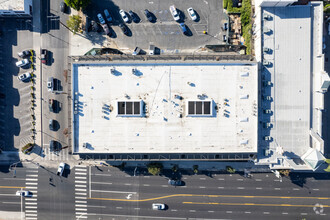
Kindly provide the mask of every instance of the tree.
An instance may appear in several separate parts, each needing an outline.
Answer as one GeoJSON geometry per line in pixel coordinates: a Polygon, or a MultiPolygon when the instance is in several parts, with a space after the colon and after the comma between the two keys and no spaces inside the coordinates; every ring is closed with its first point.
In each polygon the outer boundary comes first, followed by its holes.
{"type": "Polygon", "coordinates": [[[29,154],[32,150],[34,146],[34,144],[30,143],[26,144],[21,150],[24,154],[29,154]]]}
{"type": "Polygon", "coordinates": [[[290,173],[290,170],[286,169],[281,169],[283,170],[278,170],[281,175],[283,176],[287,176],[288,177],[290,173]]]}
{"type": "Polygon", "coordinates": [[[174,172],[177,172],[178,170],[178,165],[174,165],[172,168],[173,173],[174,172]]]}
{"type": "Polygon", "coordinates": [[[159,175],[161,172],[163,168],[163,165],[160,163],[150,163],[147,165],[148,171],[149,173],[153,175],[159,175]]]}
{"type": "Polygon", "coordinates": [[[76,34],[79,31],[80,27],[80,25],[82,21],[81,17],[78,15],[73,15],[68,17],[70,18],[67,21],[67,25],[69,29],[74,33],[72,34],[76,34]]]}
{"type": "Polygon", "coordinates": [[[194,165],[193,167],[193,171],[196,175],[198,172],[198,165],[194,165]]]}
{"type": "Polygon", "coordinates": [[[325,161],[328,165],[329,166],[325,169],[323,170],[326,172],[330,172],[330,159],[326,159],[325,161]]]}
{"type": "Polygon", "coordinates": [[[236,170],[230,166],[226,166],[226,168],[227,172],[232,174],[236,172],[236,170]]]}
{"type": "Polygon", "coordinates": [[[84,9],[89,5],[90,1],[91,0],[64,0],[65,3],[69,6],[78,11],[81,9],[84,9]]]}

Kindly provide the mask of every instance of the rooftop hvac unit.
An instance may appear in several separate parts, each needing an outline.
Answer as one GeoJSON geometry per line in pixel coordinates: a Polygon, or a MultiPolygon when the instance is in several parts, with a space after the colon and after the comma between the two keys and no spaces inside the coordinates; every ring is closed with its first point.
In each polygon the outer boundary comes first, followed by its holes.
{"type": "Polygon", "coordinates": [[[263,20],[271,20],[271,16],[267,14],[264,14],[263,18],[265,19],[263,20]]]}
{"type": "Polygon", "coordinates": [[[267,27],[264,27],[263,30],[264,33],[266,34],[270,32],[272,30],[267,27]]]}

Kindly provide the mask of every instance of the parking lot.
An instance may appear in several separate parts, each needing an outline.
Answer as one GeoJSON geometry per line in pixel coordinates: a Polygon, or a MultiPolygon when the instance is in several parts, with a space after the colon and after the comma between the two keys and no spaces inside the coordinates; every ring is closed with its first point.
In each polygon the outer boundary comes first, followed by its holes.
{"type": "Polygon", "coordinates": [[[206,44],[223,44],[222,38],[223,32],[221,29],[224,19],[222,5],[222,1],[211,0],[202,2],[197,0],[185,1],[163,1],[159,0],[155,1],[145,1],[141,0],[133,1],[126,0],[122,1],[121,0],[107,1],[95,0],[89,9],[85,12],[90,18],[98,22],[97,16],[98,12],[103,14],[104,9],[108,9],[114,20],[110,26],[116,34],[110,38],[107,37],[110,42],[110,47],[116,46],[119,48],[126,48],[133,49],[138,46],[145,50],[152,44],[161,49],[162,52],[166,51],[183,52],[179,50],[195,50],[206,44]],[[140,23],[135,23],[131,21],[126,24],[130,32],[129,36],[124,35],[122,31],[118,26],[120,23],[124,23],[119,13],[119,9],[123,9],[127,14],[130,9],[140,18],[140,23]],[[169,9],[169,5],[175,5],[179,13],[181,18],[179,22],[174,21],[169,9]],[[193,7],[196,12],[198,18],[195,22],[188,16],[187,8],[193,7]],[[156,18],[154,22],[149,22],[144,14],[144,9],[148,9],[156,18]],[[184,22],[189,32],[188,36],[183,34],[179,26],[180,22],[184,22]],[[207,30],[207,35],[202,32],[207,30]]]}
{"type": "Polygon", "coordinates": [[[0,139],[2,143],[0,143],[3,150],[16,150],[12,147],[18,148],[32,141],[31,134],[32,123],[31,112],[31,82],[22,82],[17,79],[17,75],[30,71],[29,66],[25,69],[16,67],[15,63],[23,58],[18,57],[17,52],[27,49],[32,49],[33,39],[32,32],[30,32],[31,25],[26,21],[29,19],[5,18],[0,21],[2,34],[1,39],[1,54],[0,65],[3,67],[1,71],[1,97],[0,104],[1,108],[0,123],[0,139]]]}

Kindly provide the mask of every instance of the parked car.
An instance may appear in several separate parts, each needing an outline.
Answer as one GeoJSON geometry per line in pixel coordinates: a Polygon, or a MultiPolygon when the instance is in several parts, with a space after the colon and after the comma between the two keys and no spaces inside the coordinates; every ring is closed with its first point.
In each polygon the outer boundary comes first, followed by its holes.
{"type": "Polygon", "coordinates": [[[23,82],[26,81],[31,78],[31,72],[25,72],[25,73],[18,75],[17,79],[18,77],[18,81],[19,80],[23,82]]]}
{"type": "Polygon", "coordinates": [[[104,12],[104,14],[108,22],[112,22],[113,20],[111,15],[107,9],[105,9],[104,12]]]}
{"type": "Polygon", "coordinates": [[[49,122],[49,129],[52,131],[54,131],[55,123],[56,122],[52,119],[50,119],[49,122]]]}
{"type": "Polygon", "coordinates": [[[49,99],[48,103],[49,107],[49,111],[52,112],[56,111],[55,110],[55,104],[54,99],[49,99]]]}
{"type": "Polygon", "coordinates": [[[30,56],[31,56],[31,51],[29,50],[23,50],[25,51],[18,52],[18,56],[22,58],[24,58],[30,56]]]}
{"type": "Polygon", "coordinates": [[[179,25],[183,33],[183,34],[187,34],[187,28],[185,24],[184,23],[180,23],[179,25]]]}
{"type": "Polygon", "coordinates": [[[50,147],[50,152],[56,152],[60,150],[59,147],[60,147],[57,141],[51,140],[49,145],[50,147]]]}
{"type": "Polygon", "coordinates": [[[57,173],[58,176],[62,176],[65,168],[65,163],[61,162],[58,168],[57,173]]]}
{"type": "Polygon", "coordinates": [[[141,49],[142,48],[136,47],[133,52],[132,55],[138,55],[140,53],[141,49]]]}
{"type": "Polygon", "coordinates": [[[173,186],[182,186],[183,184],[184,183],[180,180],[176,180],[172,179],[171,181],[171,178],[168,182],[168,184],[172,185],[173,186]]]}
{"type": "Polygon", "coordinates": [[[223,35],[223,42],[226,42],[227,40],[227,35],[223,35]]]}
{"type": "Polygon", "coordinates": [[[197,16],[193,8],[191,7],[187,9],[189,15],[192,20],[195,21],[197,20],[197,16]]]}
{"type": "Polygon", "coordinates": [[[48,91],[53,92],[54,90],[54,78],[53,77],[49,77],[47,83],[47,85],[48,91]]]}
{"type": "Polygon", "coordinates": [[[67,6],[65,2],[61,2],[60,5],[60,10],[63,14],[64,13],[67,11],[67,6]]]}
{"type": "Polygon", "coordinates": [[[41,54],[41,60],[43,64],[47,64],[48,62],[48,54],[49,54],[47,49],[42,49],[41,54]]]}
{"type": "Polygon", "coordinates": [[[155,49],[156,49],[154,45],[149,45],[149,55],[154,55],[155,53],[155,49]]]}
{"type": "Polygon", "coordinates": [[[125,11],[124,10],[120,10],[119,13],[121,16],[124,22],[127,22],[125,23],[129,22],[129,20],[128,16],[127,16],[125,11]]]}
{"type": "Polygon", "coordinates": [[[106,35],[110,35],[111,33],[109,28],[107,24],[101,24],[101,25],[103,29],[106,34],[106,35]]]}
{"type": "Polygon", "coordinates": [[[180,20],[180,16],[174,5],[171,5],[169,8],[170,11],[175,21],[179,21],[180,20]]]}
{"type": "Polygon", "coordinates": [[[153,203],[152,205],[152,209],[155,210],[165,210],[165,206],[166,208],[165,204],[157,203],[153,203]]]}
{"type": "Polygon", "coordinates": [[[97,15],[97,16],[99,20],[99,21],[101,24],[105,24],[106,23],[102,15],[100,13],[98,14],[97,15]]]}
{"type": "Polygon", "coordinates": [[[132,11],[130,9],[129,14],[133,22],[138,23],[139,21],[138,16],[137,18],[136,14],[132,11]]]}
{"type": "Polygon", "coordinates": [[[19,67],[23,67],[31,63],[30,62],[28,59],[24,59],[22,60],[21,60],[17,62],[16,61],[16,66],[19,67]]]}
{"type": "Polygon", "coordinates": [[[153,17],[151,13],[146,9],[145,8],[144,13],[150,23],[151,22],[153,21],[153,17]]]}
{"type": "Polygon", "coordinates": [[[26,190],[20,190],[16,192],[16,194],[17,196],[28,197],[32,196],[32,193],[30,191],[26,190]]]}
{"type": "Polygon", "coordinates": [[[227,22],[223,24],[223,29],[226,30],[228,29],[228,23],[227,22]]]}
{"type": "Polygon", "coordinates": [[[125,35],[129,34],[128,33],[128,29],[125,24],[119,24],[119,26],[125,35]]]}

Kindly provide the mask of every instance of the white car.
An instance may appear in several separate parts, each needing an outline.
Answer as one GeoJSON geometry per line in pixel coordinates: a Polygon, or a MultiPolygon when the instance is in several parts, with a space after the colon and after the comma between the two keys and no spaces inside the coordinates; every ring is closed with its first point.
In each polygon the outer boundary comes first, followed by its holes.
{"type": "Polygon", "coordinates": [[[21,191],[17,191],[16,194],[18,196],[27,197],[32,196],[31,192],[26,190],[19,190],[21,191]]]}
{"type": "Polygon", "coordinates": [[[129,22],[129,20],[128,16],[127,16],[125,11],[124,10],[120,10],[119,13],[124,21],[124,22],[128,23],[126,22],[129,22]]]}
{"type": "Polygon", "coordinates": [[[197,16],[193,8],[191,7],[187,9],[189,15],[192,20],[195,21],[197,18],[197,16]]]}
{"type": "Polygon", "coordinates": [[[155,210],[165,210],[165,204],[157,203],[153,203],[152,205],[152,209],[155,210]]]}
{"type": "Polygon", "coordinates": [[[63,174],[63,172],[65,168],[65,163],[61,162],[58,168],[57,173],[58,176],[62,176],[63,174]]]}
{"type": "Polygon", "coordinates": [[[169,9],[175,21],[179,21],[180,20],[180,16],[174,5],[173,5],[169,7],[169,9]]]}
{"type": "Polygon", "coordinates": [[[98,14],[97,15],[97,16],[101,24],[105,24],[105,21],[102,15],[100,13],[98,14]]]}
{"type": "Polygon", "coordinates": [[[16,63],[17,68],[18,67],[22,67],[27,65],[31,63],[30,62],[28,59],[24,59],[22,60],[21,60],[17,62],[16,63]]]}
{"type": "Polygon", "coordinates": [[[18,77],[18,80],[23,81],[25,81],[31,78],[31,72],[28,72],[18,75],[17,79],[18,77]]]}

